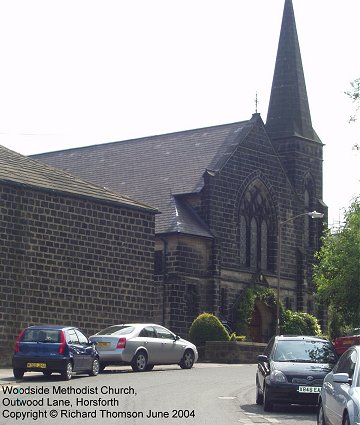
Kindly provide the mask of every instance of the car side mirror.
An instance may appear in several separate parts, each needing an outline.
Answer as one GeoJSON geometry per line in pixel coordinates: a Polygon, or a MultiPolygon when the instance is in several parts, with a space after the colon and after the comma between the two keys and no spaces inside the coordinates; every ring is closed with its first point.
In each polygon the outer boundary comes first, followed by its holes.
{"type": "Polygon", "coordinates": [[[349,377],[348,373],[335,373],[333,376],[333,381],[337,383],[343,383],[351,385],[352,381],[353,380],[349,377]]]}
{"type": "Polygon", "coordinates": [[[179,340],[180,338],[180,336],[179,335],[175,335],[175,340],[179,340]]]}
{"type": "Polygon", "coordinates": [[[264,355],[258,355],[257,360],[259,361],[257,362],[263,363],[268,362],[268,356],[264,355]]]}

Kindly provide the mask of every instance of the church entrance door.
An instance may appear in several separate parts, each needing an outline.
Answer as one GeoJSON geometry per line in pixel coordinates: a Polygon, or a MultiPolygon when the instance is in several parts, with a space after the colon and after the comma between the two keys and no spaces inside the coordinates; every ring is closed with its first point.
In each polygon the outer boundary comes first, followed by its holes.
{"type": "Polygon", "coordinates": [[[256,342],[262,342],[262,331],[261,333],[262,325],[261,316],[258,308],[255,305],[255,307],[251,320],[249,328],[249,332],[251,341],[256,342]]]}

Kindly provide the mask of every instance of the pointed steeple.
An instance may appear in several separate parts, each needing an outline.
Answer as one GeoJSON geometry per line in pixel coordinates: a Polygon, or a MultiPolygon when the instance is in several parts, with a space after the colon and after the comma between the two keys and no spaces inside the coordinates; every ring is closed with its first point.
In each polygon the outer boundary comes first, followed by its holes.
{"type": "Polygon", "coordinates": [[[293,7],[292,0],[285,0],[285,3],[281,28],[276,61],[267,118],[266,127],[272,139],[277,139],[292,136],[297,136],[320,142],[312,126],[304,75],[293,7]]]}

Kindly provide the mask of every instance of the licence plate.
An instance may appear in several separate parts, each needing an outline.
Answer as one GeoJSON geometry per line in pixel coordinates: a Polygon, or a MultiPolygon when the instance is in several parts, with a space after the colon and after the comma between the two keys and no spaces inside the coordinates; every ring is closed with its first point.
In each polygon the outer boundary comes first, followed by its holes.
{"type": "Polygon", "coordinates": [[[96,345],[96,346],[101,347],[106,347],[111,345],[110,342],[98,342],[96,345]]]}
{"type": "Polygon", "coordinates": [[[27,368],[38,368],[45,369],[47,367],[46,363],[27,363],[27,368]]]}
{"type": "Polygon", "coordinates": [[[299,387],[297,391],[301,393],[320,393],[321,389],[321,387],[313,387],[303,386],[299,386],[299,387]]]}

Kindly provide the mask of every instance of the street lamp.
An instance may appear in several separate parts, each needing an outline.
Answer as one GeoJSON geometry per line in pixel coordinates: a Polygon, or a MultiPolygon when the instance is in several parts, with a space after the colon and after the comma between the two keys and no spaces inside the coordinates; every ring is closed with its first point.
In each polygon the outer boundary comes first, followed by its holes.
{"type": "Polygon", "coordinates": [[[283,225],[298,218],[302,216],[309,216],[313,219],[323,218],[324,214],[316,211],[302,213],[292,217],[282,222],[278,221],[277,240],[278,244],[277,267],[277,294],[276,327],[276,335],[280,335],[280,279],[281,273],[280,275],[281,255],[281,229],[283,225]]]}

